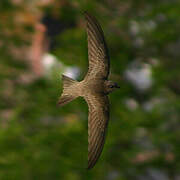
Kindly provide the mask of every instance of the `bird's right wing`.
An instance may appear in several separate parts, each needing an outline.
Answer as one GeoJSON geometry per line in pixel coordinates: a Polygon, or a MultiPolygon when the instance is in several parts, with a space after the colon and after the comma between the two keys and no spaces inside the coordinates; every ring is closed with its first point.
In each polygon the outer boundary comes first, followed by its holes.
{"type": "Polygon", "coordinates": [[[91,15],[86,12],[85,13],[86,22],[86,26],[88,41],[88,52],[89,66],[87,74],[85,78],[85,79],[94,78],[98,78],[107,79],[107,78],[109,74],[110,63],[107,46],[105,40],[104,35],[102,29],[100,25],[94,16],[91,15]]]}
{"type": "Polygon", "coordinates": [[[99,158],[102,151],[104,145],[106,132],[109,118],[109,103],[108,96],[102,95],[89,95],[85,97],[84,97],[88,105],[89,110],[88,123],[88,169],[92,168],[96,163],[99,158]]]}

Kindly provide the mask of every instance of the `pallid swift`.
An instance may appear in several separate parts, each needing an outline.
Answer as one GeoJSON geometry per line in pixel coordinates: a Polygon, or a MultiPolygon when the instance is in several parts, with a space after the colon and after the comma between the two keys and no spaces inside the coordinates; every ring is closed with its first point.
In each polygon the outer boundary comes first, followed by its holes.
{"type": "Polygon", "coordinates": [[[104,145],[106,132],[108,124],[109,118],[109,105],[108,94],[114,90],[120,87],[115,83],[108,80],[108,78],[110,67],[110,60],[107,47],[102,29],[95,17],[91,15],[87,12],[85,12],[86,25],[88,45],[88,54],[89,64],[88,71],[84,79],[79,82],[62,74],[63,88],[63,92],[59,100],[58,105],[62,106],[68,103],[76,98],[80,96],[84,98],[88,105],[89,112],[88,119],[88,169],[91,169],[96,163],[99,158],[102,151],[104,145]]]}

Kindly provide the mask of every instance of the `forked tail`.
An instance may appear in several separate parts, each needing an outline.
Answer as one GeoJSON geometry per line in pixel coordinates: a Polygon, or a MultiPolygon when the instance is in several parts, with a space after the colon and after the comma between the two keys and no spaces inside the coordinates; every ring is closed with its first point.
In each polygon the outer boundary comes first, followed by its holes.
{"type": "Polygon", "coordinates": [[[73,86],[76,82],[77,84],[77,81],[64,75],[62,75],[63,87],[63,92],[58,102],[59,105],[62,106],[70,102],[74,99],[78,97],[74,92],[73,90],[73,86]]]}

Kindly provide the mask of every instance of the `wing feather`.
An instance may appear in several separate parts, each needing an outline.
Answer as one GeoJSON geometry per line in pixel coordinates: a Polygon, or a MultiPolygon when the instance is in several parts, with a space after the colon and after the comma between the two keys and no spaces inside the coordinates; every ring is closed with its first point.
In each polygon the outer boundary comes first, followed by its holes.
{"type": "Polygon", "coordinates": [[[88,123],[88,169],[91,169],[96,163],[99,158],[103,148],[105,140],[106,131],[108,123],[109,117],[109,101],[107,96],[103,95],[89,95],[85,97],[85,99],[88,105],[89,110],[88,123]]]}
{"type": "Polygon", "coordinates": [[[89,65],[88,72],[85,78],[100,78],[107,79],[107,78],[109,74],[110,63],[107,46],[105,40],[103,31],[100,25],[94,16],[91,15],[86,12],[85,11],[85,15],[87,27],[88,47],[88,53],[89,65]]]}

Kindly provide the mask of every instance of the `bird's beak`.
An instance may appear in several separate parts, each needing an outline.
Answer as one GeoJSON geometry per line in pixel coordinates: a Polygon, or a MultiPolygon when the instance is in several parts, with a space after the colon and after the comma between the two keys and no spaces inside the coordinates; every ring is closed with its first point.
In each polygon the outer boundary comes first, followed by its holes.
{"type": "Polygon", "coordinates": [[[116,88],[120,88],[121,87],[117,85],[116,88]]]}

